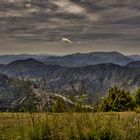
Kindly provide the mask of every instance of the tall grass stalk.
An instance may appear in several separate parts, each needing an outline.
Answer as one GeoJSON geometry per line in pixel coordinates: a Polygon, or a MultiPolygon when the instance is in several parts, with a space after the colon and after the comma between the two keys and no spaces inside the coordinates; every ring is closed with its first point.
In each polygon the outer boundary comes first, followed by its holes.
{"type": "Polygon", "coordinates": [[[107,113],[74,113],[68,112],[70,113],[11,113],[1,113],[0,116],[0,140],[140,140],[140,115],[137,113],[133,112],[117,113],[113,112],[107,113]]]}

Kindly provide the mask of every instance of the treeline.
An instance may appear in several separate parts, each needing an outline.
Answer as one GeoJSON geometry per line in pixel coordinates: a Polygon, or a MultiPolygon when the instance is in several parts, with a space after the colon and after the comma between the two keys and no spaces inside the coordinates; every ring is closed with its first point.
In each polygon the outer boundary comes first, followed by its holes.
{"type": "Polygon", "coordinates": [[[7,93],[1,94],[0,99],[0,105],[2,106],[6,105],[6,107],[0,108],[1,111],[18,112],[60,112],[58,113],[65,112],[86,112],[84,111],[91,112],[106,112],[113,111],[117,112],[126,111],[140,111],[140,88],[135,91],[137,92],[131,93],[128,91],[123,90],[117,87],[113,87],[109,90],[107,95],[104,97],[99,98],[94,104],[90,105],[88,103],[88,96],[85,89],[86,89],[84,82],[80,82],[78,89],[74,88],[70,91],[69,91],[65,97],[69,100],[69,102],[62,97],[60,96],[53,96],[48,94],[46,89],[46,85],[40,90],[38,90],[38,93],[35,93],[34,90],[40,88],[34,84],[30,81],[26,81],[23,79],[21,80],[17,79],[16,81],[12,81],[10,84],[8,88],[7,97],[6,94],[7,93]],[[42,91],[45,91],[44,94],[42,91]]]}
{"type": "Polygon", "coordinates": [[[118,111],[120,112],[125,111],[129,111],[138,110],[138,109],[140,106],[140,88],[135,91],[134,93],[130,93],[129,91],[122,90],[117,87],[114,87],[110,89],[107,95],[103,98],[96,104],[94,106],[95,111],[102,111],[106,112],[111,111],[118,111]]]}
{"type": "Polygon", "coordinates": [[[112,111],[116,112],[131,111],[135,111],[140,112],[140,88],[135,91],[134,93],[130,93],[129,91],[121,90],[120,88],[116,87],[112,87],[108,92],[108,94],[104,97],[102,97],[95,103],[89,108],[89,107],[79,102],[77,103],[76,101],[76,105],[72,108],[69,108],[67,104],[62,100],[59,99],[55,105],[54,111],[59,112],[64,112],[70,110],[70,111],[79,112],[87,111],[98,112],[107,112],[112,111]]]}

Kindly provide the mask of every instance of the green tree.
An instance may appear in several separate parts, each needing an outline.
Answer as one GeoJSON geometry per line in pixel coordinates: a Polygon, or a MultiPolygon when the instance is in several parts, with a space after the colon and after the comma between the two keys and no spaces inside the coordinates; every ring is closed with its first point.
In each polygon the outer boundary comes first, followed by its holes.
{"type": "Polygon", "coordinates": [[[100,108],[101,111],[121,111],[132,110],[134,107],[134,103],[132,98],[130,94],[130,92],[127,92],[116,87],[114,87],[110,89],[109,92],[108,96],[106,97],[101,101],[100,108]]]}
{"type": "Polygon", "coordinates": [[[10,87],[9,88],[9,92],[11,103],[10,110],[12,111],[16,111],[27,112],[25,111],[33,112],[37,111],[37,106],[39,102],[39,101],[36,95],[33,91],[33,87],[32,89],[33,83],[31,81],[27,80],[26,81],[24,80],[18,80],[20,79],[16,80],[12,82],[10,87]]]}
{"type": "Polygon", "coordinates": [[[75,96],[72,96],[71,99],[74,103],[75,105],[73,109],[74,112],[82,112],[87,111],[86,107],[85,106],[87,105],[89,97],[88,99],[87,89],[86,91],[86,86],[85,82],[81,80],[82,81],[79,81],[78,85],[78,89],[76,89],[73,85],[74,90],[72,91],[76,91],[76,92],[75,96]]]}
{"type": "Polygon", "coordinates": [[[137,106],[140,106],[140,88],[138,89],[137,90],[135,96],[135,102],[137,106]]]}
{"type": "Polygon", "coordinates": [[[56,102],[52,108],[52,111],[55,112],[61,113],[64,112],[68,111],[68,106],[66,102],[62,99],[58,97],[56,100],[56,102]]]}

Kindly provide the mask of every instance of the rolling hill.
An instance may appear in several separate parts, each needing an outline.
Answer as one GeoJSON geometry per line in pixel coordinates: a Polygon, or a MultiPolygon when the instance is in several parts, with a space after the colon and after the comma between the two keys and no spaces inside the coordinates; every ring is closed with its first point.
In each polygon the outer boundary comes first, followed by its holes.
{"type": "Polygon", "coordinates": [[[41,55],[37,54],[39,55],[24,54],[20,54],[18,55],[0,55],[0,64],[6,64],[10,63],[14,61],[21,60],[23,60],[31,58],[38,60],[47,59],[45,58],[52,56],[48,54],[39,54],[41,55]]]}
{"type": "Polygon", "coordinates": [[[42,60],[45,64],[58,65],[70,67],[76,67],[92,65],[100,64],[105,63],[111,63],[119,65],[126,65],[126,64],[131,62],[135,60],[131,59],[128,57],[117,52],[92,52],[90,53],[79,53],[63,56],[59,57],[61,56],[55,56],[54,58],[54,56],[46,58],[47,59],[42,60]]]}
{"type": "Polygon", "coordinates": [[[130,67],[140,67],[140,61],[134,61],[129,63],[125,66],[130,67]]]}
{"type": "Polygon", "coordinates": [[[71,89],[71,85],[73,85],[77,88],[78,85],[81,80],[85,83],[87,92],[91,94],[98,94],[105,95],[110,87],[112,86],[116,86],[132,91],[136,89],[136,88],[140,86],[140,68],[131,67],[125,66],[121,66],[109,63],[93,65],[91,65],[83,67],[68,67],[56,65],[45,65],[45,64],[34,59],[28,59],[26,60],[21,60],[15,61],[9,64],[4,66],[0,71],[0,72],[12,77],[16,78],[17,76],[21,76],[21,72],[24,77],[32,79],[34,78],[39,79],[45,78],[47,82],[47,86],[49,90],[54,91],[58,91],[60,92],[65,90],[69,90],[71,89]]]}
{"type": "Polygon", "coordinates": [[[128,58],[135,60],[136,61],[140,61],[140,55],[129,55],[126,57],[130,57],[128,58]]]}
{"type": "Polygon", "coordinates": [[[20,76],[21,76],[22,73],[23,75],[23,76],[27,77],[30,76],[28,77],[33,76],[41,76],[43,71],[45,68],[46,67],[44,63],[43,65],[43,63],[36,60],[32,58],[24,60],[18,60],[10,63],[6,65],[0,69],[2,73],[3,73],[11,77],[20,76]]]}
{"type": "Polygon", "coordinates": [[[20,60],[24,60],[32,58],[37,60],[40,61],[44,62],[46,64],[54,65],[58,65],[72,67],[86,66],[90,65],[94,65],[104,63],[111,63],[121,65],[125,65],[133,61],[135,61],[129,57],[117,52],[92,52],[90,53],[79,53],[62,56],[57,56],[46,54],[40,54],[33,55],[29,54],[11,55],[1,55],[0,58],[0,64],[6,64],[10,63],[14,61],[20,60]]]}

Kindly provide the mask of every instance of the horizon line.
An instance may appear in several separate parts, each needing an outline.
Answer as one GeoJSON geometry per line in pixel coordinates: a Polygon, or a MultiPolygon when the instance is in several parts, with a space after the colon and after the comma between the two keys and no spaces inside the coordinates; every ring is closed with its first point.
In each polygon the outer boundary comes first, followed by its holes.
{"type": "Polygon", "coordinates": [[[76,54],[81,54],[96,53],[113,53],[114,52],[119,53],[125,55],[140,55],[140,53],[125,53],[118,51],[114,51],[116,50],[112,51],[96,51],[82,52],[67,53],[55,53],[49,52],[43,53],[45,52],[40,52],[36,53],[38,52],[30,53],[0,53],[0,56],[4,56],[9,55],[7,56],[12,55],[49,55],[62,56],[76,54]]]}

